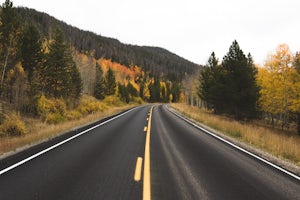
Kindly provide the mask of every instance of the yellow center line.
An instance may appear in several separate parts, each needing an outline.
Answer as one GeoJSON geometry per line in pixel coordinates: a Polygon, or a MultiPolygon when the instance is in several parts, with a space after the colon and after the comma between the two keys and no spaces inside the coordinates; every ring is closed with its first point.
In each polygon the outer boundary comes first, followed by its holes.
{"type": "Polygon", "coordinates": [[[149,113],[148,127],[147,129],[145,146],[144,161],[144,168],[143,185],[143,200],[151,200],[151,194],[150,170],[150,136],[151,122],[153,106],[152,106],[149,113]]]}
{"type": "Polygon", "coordinates": [[[141,176],[142,162],[143,161],[142,157],[138,157],[137,159],[135,171],[134,180],[138,182],[139,180],[140,182],[141,176]]]}

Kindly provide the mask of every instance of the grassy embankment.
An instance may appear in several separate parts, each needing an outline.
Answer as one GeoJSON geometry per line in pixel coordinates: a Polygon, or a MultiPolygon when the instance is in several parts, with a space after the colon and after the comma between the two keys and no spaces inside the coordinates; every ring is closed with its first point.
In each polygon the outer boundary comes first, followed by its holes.
{"type": "Polygon", "coordinates": [[[295,134],[281,133],[279,131],[273,130],[269,128],[260,126],[253,123],[247,123],[243,124],[226,117],[222,116],[215,115],[207,111],[194,107],[189,106],[185,104],[171,104],[171,108],[172,107],[180,112],[185,115],[199,122],[240,141],[250,145],[267,152],[275,156],[296,164],[298,166],[300,166],[300,137],[295,134]]]}
{"type": "Polygon", "coordinates": [[[5,153],[10,152],[23,147],[34,144],[47,139],[55,137],[75,128],[76,127],[85,125],[106,117],[120,112],[135,106],[138,103],[125,104],[117,99],[108,98],[103,101],[96,101],[90,97],[83,97],[82,101],[79,106],[75,109],[67,112],[66,115],[71,115],[71,118],[65,118],[63,121],[55,123],[49,123],[42,119],[38,118],[31,118],[23,116],[19,116],[20,120],[24,125],[25,133],[20,136],[11,136],[0,134],[0,156],[5,153]]]}

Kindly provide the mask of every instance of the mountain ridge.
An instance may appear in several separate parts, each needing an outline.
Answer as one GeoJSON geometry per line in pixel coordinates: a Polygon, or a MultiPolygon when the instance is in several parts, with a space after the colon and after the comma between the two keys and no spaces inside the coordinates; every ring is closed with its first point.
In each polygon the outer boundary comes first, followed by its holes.
{"type": "Polygon", "coordinates": [[[63,31],[68,41],[77,51],[85,53],[92,53],[96,59],[103,58],[112,60],[129,67],[132,65],[138,65],[145,71],[150,73],[153,75],[162,77],[162,78],[174,81],[181,81],[186,74],[193,74],[200,65],[198,65],[164,48],[152,46],[141,46],[129,44],[125,44],[116,39],[100,35],[90,31],[82,30],[81,29],[68,24],[46,13],[37,11],[33,9],[21,7],[17,7],[17,12],[25,23],[32,24],[37,27],[43,37],[51,38],[52,30],[53,28],[58,27],[63,31]]]}

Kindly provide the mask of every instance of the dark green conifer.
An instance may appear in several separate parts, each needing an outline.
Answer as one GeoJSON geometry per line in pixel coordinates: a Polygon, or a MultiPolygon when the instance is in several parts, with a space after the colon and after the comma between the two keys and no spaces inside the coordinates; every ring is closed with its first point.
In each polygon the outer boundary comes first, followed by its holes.
{"type": "Polygon", "coordinates": [[[113,71],[109,67],[109,69],[106,74],[105,77],[104,81],[105,85],[105,95],[109,96],[110,95],[114,95],[116,91],[116,79],[113,71]]]}
{"type": "Polygon", "coordinates": [[[97,99],[101,100],[105,98],[105,83],[103,75],[103,71],[101,67],[101,66],[98,65],[98,62],[96,65],[96,78],[94,91],[94,95],[97,99]]]}

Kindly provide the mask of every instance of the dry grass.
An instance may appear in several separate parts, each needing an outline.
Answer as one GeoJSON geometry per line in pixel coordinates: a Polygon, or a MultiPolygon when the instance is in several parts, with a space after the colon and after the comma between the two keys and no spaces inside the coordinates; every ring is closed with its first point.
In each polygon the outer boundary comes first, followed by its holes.
{"type": "Polygon", "coordinates": [[[282,158],[299,166],[300,166],[300,137],[296,135],[288,134],[281,134],[268,128],[259,126],[254,124],[243,124],[223,116],[218,116],[201,109],[183,104],[172,104],[171,106],[180,112],[189,117],[195,120],[212,128],[238,140],[244,142],[262,150],[266,151],[272,154],[277,157],[282,158]]]}
{"type": "Polygon", "coordinates": [[[57,124],[48,124],[36,119],[24,119],[28,133],[24,136],[20,137],[4,137],[0,138],[0,155],[1,155],[7,152],[13,151],[19,148],[37,143],[40,141],[48,139],[63,134],[63,133],[72,129],[75,127],[81,126],[92,122],[111,115],[115,114],[124,110],[128,109],[134,106],[126,106],[111,108],[107,109],[103,111],[88,115],[80,119],[57,124]]]}

